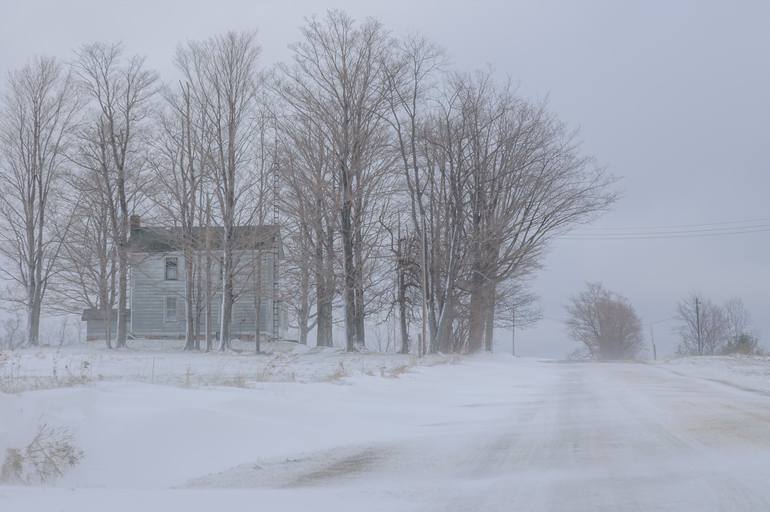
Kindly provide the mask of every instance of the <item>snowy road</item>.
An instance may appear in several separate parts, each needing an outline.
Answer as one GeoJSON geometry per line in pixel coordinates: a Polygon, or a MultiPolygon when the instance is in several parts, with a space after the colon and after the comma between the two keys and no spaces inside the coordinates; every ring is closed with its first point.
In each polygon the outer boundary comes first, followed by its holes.
{"type": "MultiPolygon", "coordinates": [[[[397,379],[357,378],[344,385],[268,385],[260,390],[180,390],[163,386],[108,386],[89,391],[89,400],[99,400],[103,393],[131,408],[139,407],[143,395],[152,389],[154,407],[182,417],[194,440],[198,429],[222,429],[233,443],[221,442],[179,459],[180,446],[172,441],[182,428],[169,419],[157,420],[157,410],[131,417],[136,423],[114,433],[114,439],[86,442],[86,452],[100,454],[55,489],[0,488],[0,511],[98,511],[110,502],[110,510],[128,512],[158,510],[254,510],[256,505],[292,510],[561,511],[770,511],[770,395],[767,388],[746,387],[728,371],[718,379],[693,376],[665,366],[626,364],[571,364],[529,361],[509,363],[493,359],[421,369],[397,379]],[[138,449],[132,461],[158,456],[145,471],[113,470],[126,455],[113,445],[138,427],[159,431],[166,441],[138,449]],[[212,414],[237,408],[240,412],[217,423],[212,414]],[[267,421],[272,424],[269,441],[255,440],[267,421]],[[254,427],[255,441],[243,435],[254,427]],[[279,416],[291,423],[276,423],[279,416]]],[[[96,435],[111,413],[84,414],[81,438],[96,435]]],[[[63,397],[79,404],[78,392],[57,390],[43,393],[32,409],[63,397]]],[[[74,417],[72,407],[60,406],[74,417]]]]}
{"type": "Polygon", "coordinates": [[[459,462],[458,467],[464,467],[468,477],[446,488],[451,490],[447,510],[611,511],[690,510],[749,511],[770,510],[770,397],[764,393],[745,391],[727,385],[679,376],[649,366],[625,365],[561,365],[554,370],[559,376],[526,410],[511,411],[510,420],[488,430],[487,442],[478,443],[473,457],[459,462]]]}

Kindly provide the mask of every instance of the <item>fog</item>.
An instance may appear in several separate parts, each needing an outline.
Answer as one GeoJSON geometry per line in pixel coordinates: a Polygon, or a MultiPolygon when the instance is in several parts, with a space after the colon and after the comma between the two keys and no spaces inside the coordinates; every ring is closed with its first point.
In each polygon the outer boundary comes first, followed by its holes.
{"type": "Polygon", "coordinates": [[[0,511],[40,512],[270,510],[324,511],[747,512],[770,510],[770,142],[770,2],[533,1],[0,0],[0,511]]]}
{"type": "MultiPolygon", "coordinates": [[[[451,2],[333,2],[227,1],[215,2],[83,1],[51,1],[4,2],[0,19],[0,73],[4,74],[37,53],[72,58],[72,49],[89,40],[124,41],[128,51],[146,55],[149,63],[167,78],[173,75],[170,59],[179,42],[209,36],[225,30],[257,28],[265,66],[288,57],[287,45],[298,37],[303,17],[342,7],[356,17],[376,16],[396,33],[418,31],[446,49],[457,69],[468,70],[491,66],[500,78],[510,77],[524,96],[548,99],[552,111],[580,131],[584,149],[621,179],[622,199],[595,223],[576,232],[605,233],[605,227],[630,232],[663,226],[697,225],[770,218],[766,197],[770,184],[768,165],[770,102],[770,69],[766,64],[770,36],[765,25],[770,13],[766,2],[674,2],[664,5],[647,2],[451,2]]],[[[768,288],[770,281],[770,235],[762,232],[741,235],[631,240],[564,240],[554,244],[535,283],[546,317],[537,327],[519,334],[521,355],[562,356],[573,348],[560,322],[564,315],[563,305],[588,281],[600,281],[631,299],[645,323],[672,317],[676,302],[694,290],[719,302],[733,296],[743,297],[763,338],[770,332],[768,288]]],[[[677,343],[670,324],[660,323],[655,333],[663,352],[670,352],[677,343]]],[[[501,345],[510,336],[498,332],[501,345]]]]}

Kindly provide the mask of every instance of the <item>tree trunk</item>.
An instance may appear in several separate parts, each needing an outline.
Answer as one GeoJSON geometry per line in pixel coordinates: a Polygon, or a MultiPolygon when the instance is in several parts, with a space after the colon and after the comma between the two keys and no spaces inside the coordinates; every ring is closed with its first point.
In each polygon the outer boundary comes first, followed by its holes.
{"type": "Polygon", "coordinates": [[[408,354],[410,349],[409,344],[408,329],[406,311],[407,313],[406,294],[405,269],[399,260],[398,279],[398,294],[399,316],[401,343],[400,353],[404,354],[408,354]]]}
{"type": "MultiPolygon", "coordinates": [[[[220,331],[219,350],[224,351],[230,347],[231,326],[233,299],[232,254],[229,249],[225,249],[223,261],[222,303],[220,321],[220,331]]],[[[228,228],[225,226],[225,245],[227,245],[228,233],[228,228]]]]}
{"type": "Polygon", "coordinates": [[[364,296],[363,287],[357,285],[355,292],[355,316],[356,338],[356,343],[358,348],[361,349],[365,347],[365,326],[364,303],[364,296]]]}
{"type": "Polygon", "coordinates": [[[195,286],[194,257],[191,249],[192,239],[187,242],[188,248],[184,254],[185,264],[185,303],[186,311],[185,350],[194,350],[196,342],[197,335],[195,327],[195,286]]]}
{"type": "Polygon", "coordinates": [[[126,346],[127,336],[127,317],[128,313],[127,308],[127,281],[128,267],[127,248],[125,243],[122,239],[118,246],[118,301],[118,318],[116,348],[122,348],[126,346]]]}
{"type": "Polygon", "coordinates": [[[496,290],[494,285],[490,285],[487,294],[485,317],[485,350],[492,353],[494,346],[494,330],[495,308],[495,298],[496,290]]]}
{"type": "Polygon", "coordinates": [[[203,270],[202,257],[200,251],[197,251],[195,257],[195,338],[194,345],[196,350],[201,350],[201,334],[203,322],[202,319],[204,306],[201,298],[204,297],[202,277],[203,270]]]}
{"type": "Polygon", "coordinates": [[[102,308],[102,318],[104,319],[105,325],[104,332],[105,330],[105,340],[107,349],[112,349],[112,345],[111,341],[112,335],[112,315],[111,306],[105,302],[107,306],[102,308]]]}
{"type": "MultiPolygon", "coordinates": [[[[212,275],[212,260],[210,252],[208,248],[208,241],[207,243],[205,270],[205,320],[205,349],[207,353],[213,349],[212,323],[213,325],[212,294],[213,290],[212,275]]],[[[206,236],[208,240],[208,233],[206,236]]]]}
{"type": "Polygon", "coordinates": [[[39,345],[39,330],[41,311],[41,306],[37,298],[33,296],[32,303],[28,308],[28,342],[31,346],[35,346],[39,345]]]}
{"type": "Polygon", "coordinates": [[[452,326],[454,319],[454,300],[452,296],[448,295],[439,316],[437,327],[437,338],[439,342],[439,350],[446,353],[454,351],[452,331],[452,326]]]}
{"type": "Polygon", "coordinates": [[[262,317],[261,313],[262,291],[262,258],[261,253],[258,253],[255,272],[255,298],[254,302],[255,306],[255,351],[257,354],[261,353],[261,323],[262,317]]]}
{"type": "Polygon", "coordinates": [[[310,309],[309,300],[309,270],[306,266],[300,270],[301,274],[301,279],[300,286],[301,290],[300,295],[300,302],[298,314],[299,343],[303,345],[307,345],[307,339],[309,328],[309,313],[310,309]]]}
{"type": "Polygon", "coordinates": [[[471,280],[469,315],[468,348],[468,352],[476,352],[481,350],[483,345],[485,313],[484,309],[486,302],[484,299],[483,279],[477,266],[473,272],[471,280]]]}
{"type": "Polygon", "coordinates": [[[354,274],[355,290],[355,312],[356,342],[358,349],[364,349],[366,340],[365,331],[365,312],[364,289],[364,257],[362,253],[364,249],[363,244],[364,244],[361,229],[361,206],[357,203],[358,214],[354,216],[355,225],[354,236],[354,260],[355,270],[354,274]]]}
{"type": "Polygon", "coordinates": [[[341,232],[343,244],[344,270],[344,291],[345,313],[346,345],[346,351],[355,351],[357,339],[356,332],[356,306],[355,293],[356,293],[352,226],[351,225],[351,216],[352,204],[349,179],[347,172],[343,169],[342,174],[343,202],[341,214],[341,232]]]}
{"type": "Polygon", "coordinates": [[[316,346],[333,347],[333,299],[334,295],[333,240],[334,232],[329,226],[324,230],[320,222],[316,228],[317,245],[315,255],[316,301],[316,346]]]}

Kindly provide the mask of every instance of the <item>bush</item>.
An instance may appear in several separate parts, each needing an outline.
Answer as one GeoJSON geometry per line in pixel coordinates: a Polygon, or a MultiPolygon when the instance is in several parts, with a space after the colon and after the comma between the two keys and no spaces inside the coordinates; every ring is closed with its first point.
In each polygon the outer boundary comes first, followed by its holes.
{"type": "Polygon", "coordinates": [[[0,350],[12,350],[22,345],[24,332],[21,327],[21,319],[17,316],[12,316],[14,317],[7,318],[0,328],[0,350]]]}
{"type": "Polygon", "coordinates": [[[729,355],[732,354],[755,355],[761,355],[761,351],[759,347],[759,340],[754,336],[747,334],[741,334],[734,339],[728,341],[722,350],[723,354],[729,355]]]}
{"type": "Polygon", "coordinates": [[[7,449],[5,459],[0,470],[0,482],[29,484],[42,484],[53,480],[62,476],[66,470],[77,465],[83,457],[83,452],[75,446],[71,432],[66,427],[54,428],[42,423],[31,442],[23,449],[11,448],[7,449]]]}

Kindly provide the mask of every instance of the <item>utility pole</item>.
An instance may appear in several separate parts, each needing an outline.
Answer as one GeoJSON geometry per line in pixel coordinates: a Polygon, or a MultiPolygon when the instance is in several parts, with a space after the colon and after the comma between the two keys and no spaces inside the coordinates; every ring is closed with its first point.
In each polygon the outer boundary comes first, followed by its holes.
{"type": "Polygon", "coordinates": [[[516,354],[515,345],[515,304],[512,308],[511,312],[512,318],[512,354],[515,358],[516,354]]]}
{"type": "Polygon", "coordinates": [[[654,337],[653,325],[651,323],[650,326],[650,331],[652,350],[653,356],[653,360],[656,361],[657,359],[657,352],[654,337]]]}
{"type": "Polygon", "coordinates": [[[699,297],[696,296],[695,299],[696,321],[696,332],[698,352],[699,356],[703,354],[703,351],[701,335],[700,314],[699,310],[700,302],[699,297]]]}
{"type": "Polygon", "coordinates": [[[273,341],[279,340],[280,320],[279,289],[278,278],[279,280],[279,262],[280,252],[279,247],[280,239],[279,241],[280,232],[278,227],[279,223],[279,204],[278,200],[279,186],[279,176],[280,170],[276,148],[275,159],[273,169],[273,191],[272,196],[273,202],[273,228],[276,230],[272,242],[272,274],[272,323],[272,337],[273,341]]]}

